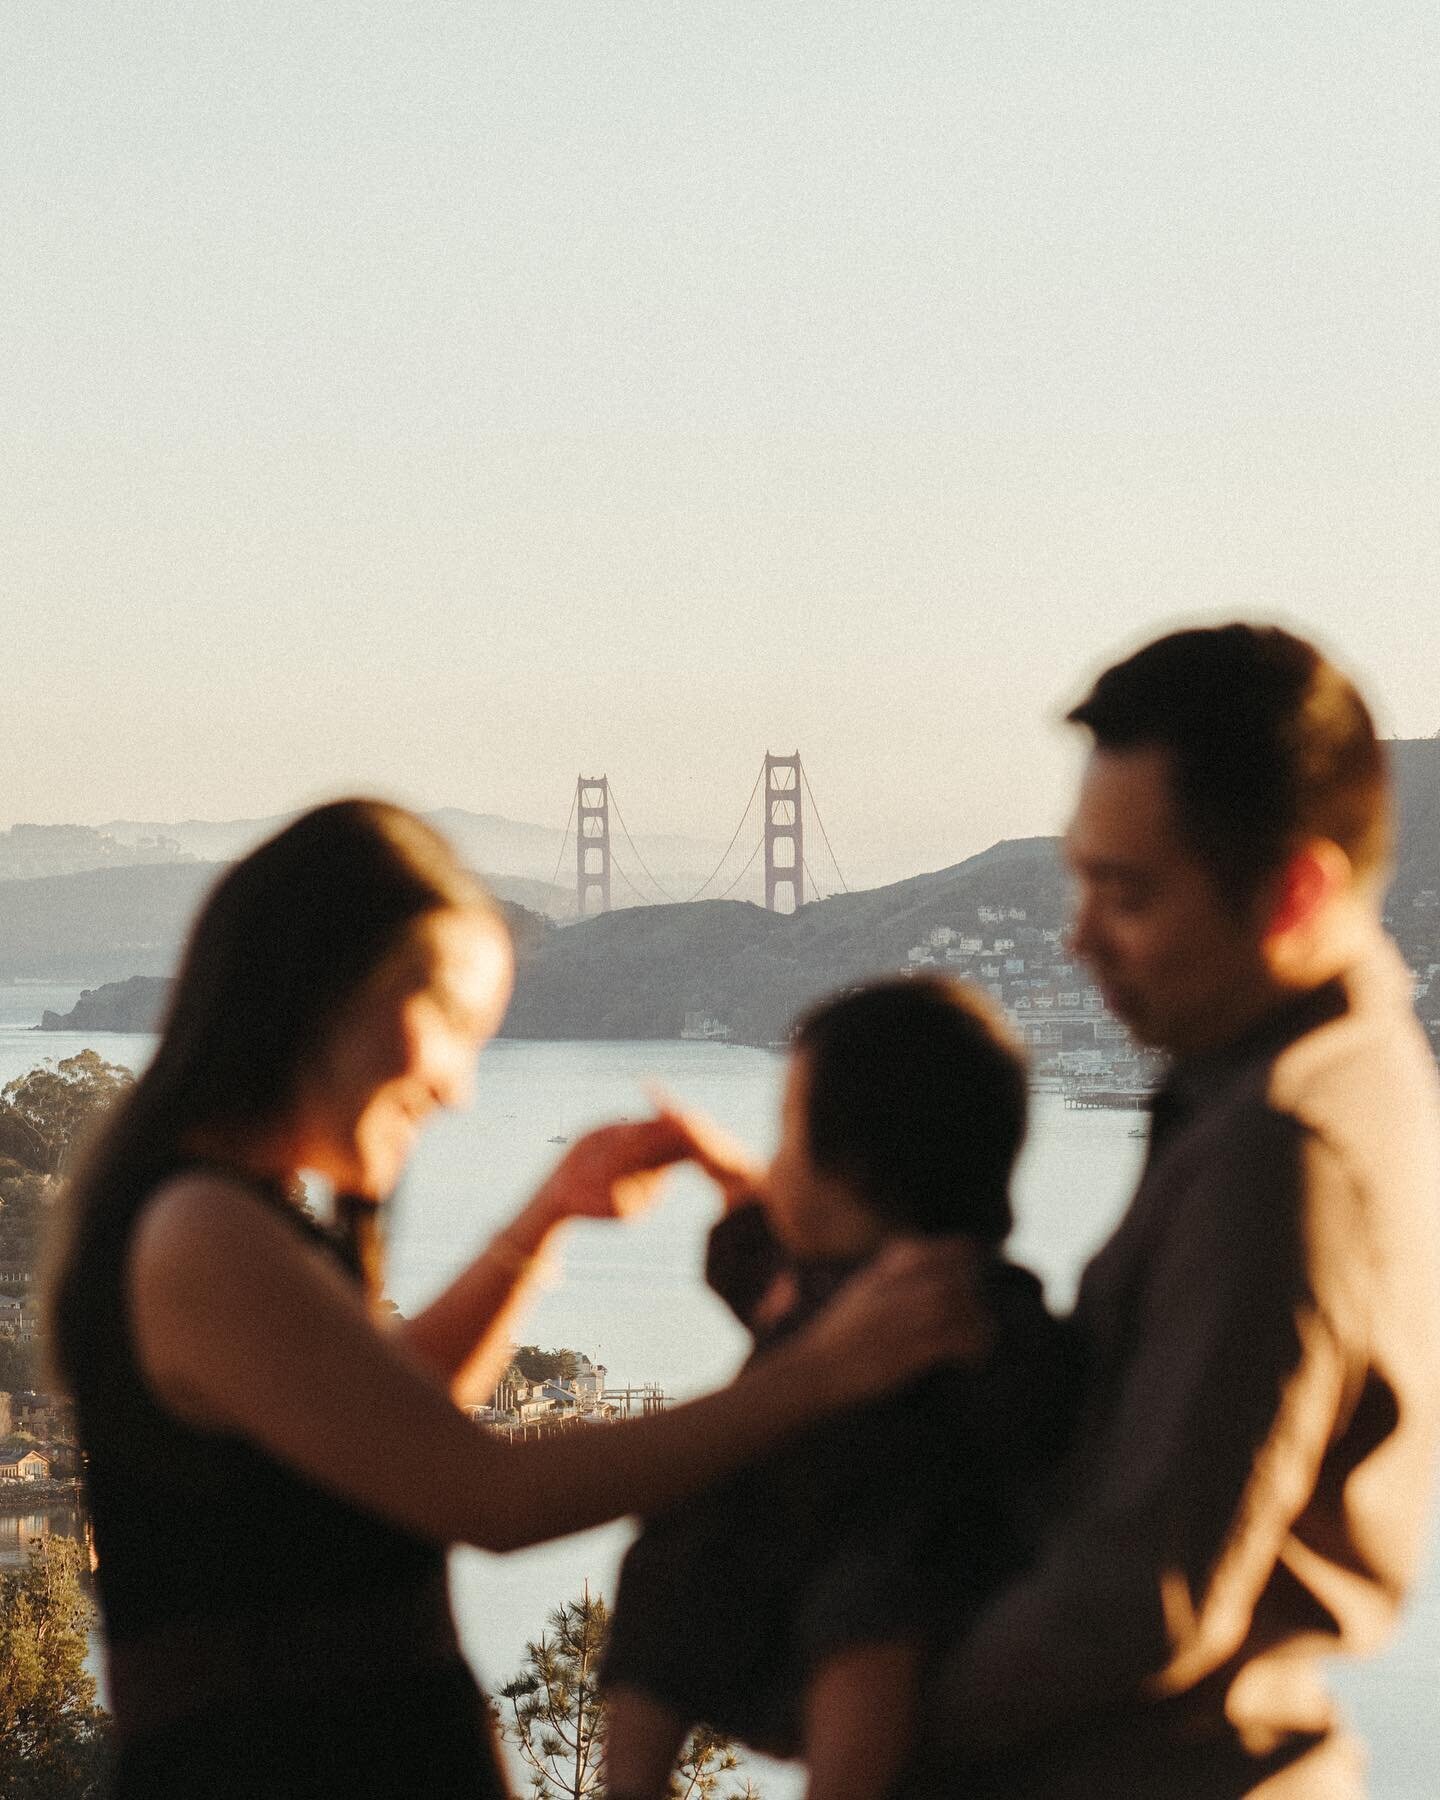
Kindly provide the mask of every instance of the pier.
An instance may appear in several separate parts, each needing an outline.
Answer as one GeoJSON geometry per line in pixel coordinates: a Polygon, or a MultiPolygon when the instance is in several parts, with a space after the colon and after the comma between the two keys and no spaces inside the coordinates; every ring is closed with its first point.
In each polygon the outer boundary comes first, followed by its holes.
{"type": "Polygon", "coordinates": [[[1065,1094],[1065,1107],[1074,1110],[1125,1110],[1148,1111],[1152,1095],[1151,1089],[1096,1089],[1073,1089],[1065,1094]]]}

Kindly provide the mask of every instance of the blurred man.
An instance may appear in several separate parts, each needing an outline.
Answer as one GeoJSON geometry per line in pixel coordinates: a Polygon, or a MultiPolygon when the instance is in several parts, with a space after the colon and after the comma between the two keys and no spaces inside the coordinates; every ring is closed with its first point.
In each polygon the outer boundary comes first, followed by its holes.
{"type": "Polygon", "coordinates": [[[1279,630],[1233,625],[1163,638],[1105,673],[1071,717],[1093,740],[1065,850],[1078,892],[1073,938],[1116,1014],[1175,1061],[1155,1106],[1146,1165],[1130,1210],[1085,1273],[1072,1323],[1087,1374],[1077,1449],[1045,1554],[950,1657],[937,1697],[941,1792],[1021,1800],[1350,1800],[1364,1791],[1360,1750],[1338,1725],[1317,1666],[1327,1651],[1370,1652],[1383,1640],[1418,1566],[1440,1418],[1440,1106],[1435,1066],[1410,1009],[1408,974],[1379,923],[1393,835],[1387,766],[1366,707],[1350,683],[1309,645],[1279,630]]]}

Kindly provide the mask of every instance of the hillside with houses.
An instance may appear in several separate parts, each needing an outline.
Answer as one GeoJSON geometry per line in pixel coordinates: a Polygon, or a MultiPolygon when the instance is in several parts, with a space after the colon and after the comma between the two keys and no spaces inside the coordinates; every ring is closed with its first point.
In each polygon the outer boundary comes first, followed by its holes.
{"type": "MultiPolygon", "coordinates": [[[[602,914],[562,928],[521,908],[508,909],[523,952],[515,996],[503,1029],[506,1036],[545,1040],[695,1038],[765,1045],[783,1041],[796,1014],[830,991],[885,973],[937,966],[980,983],[1005,1007],[1042,1066],[1079,1078],[1087,1072],[1143,1080],[1143,1071],[1090,981],[1063,946],[1070,897],[1056,838],[1010,839],[951,867],[876,889],[833,896],[786,916],[735,900],[643,907],[602,914]]],[[[1440,1047],[1440,740],[1391,743],[1400,803],[1395,880],[1387,900],[1386,921],[1412,971],[1418,1012],[1440,1047]]],[[[143,1030],[151,1028],[164,997],[164,982],[151,980],[122,993],[109,985],[87,995],[74,1016],[46,1018],[46,1029],[143,1030]]],[[[113,871],[138,887],[154,870],[113,871]]]]}
{"type": "MultiPolygon", "coordinates": [[[[735,902],[641,909],[593,918],[548,937],[521,981],[506,1026],[508,1035],[537,1038],[703,1037],[764,1044],[782,1041],[795,1014],[826,993],[879,974],[936,966],[979,983],[1006,1009],[1043,1070],[1143,1081],[1146,1071],[1063,940],[1070,898],[1057,838],[1007,840],[950,868],[863,893],[838,895],[785,917],[735,902]]],[[[1411,969],[1418,1012],[1440,1051],[1440,739],[1391,743],[1399,803],[1395,878],[1386,903],[1386,923],[1411,969]]]]}

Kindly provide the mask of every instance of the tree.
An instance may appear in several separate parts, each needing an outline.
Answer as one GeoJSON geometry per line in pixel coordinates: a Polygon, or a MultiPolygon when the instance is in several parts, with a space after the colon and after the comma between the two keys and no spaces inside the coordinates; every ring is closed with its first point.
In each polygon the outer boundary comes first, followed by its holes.
{"type": "Polygon", "coordinates": [[[588,1585],[579,1601],[563,1604],[549,1615],[549,1633],[528,1644],[525,1670],[499,1691],[510,1704],[510,1717],[501,1716],[504,1735],[516,1746],[529,1772],[536,1800],[583,1800],[604,1795],[603,1767],[604,1717],[598,1686],[598,1672],[609,1614],[603,1598],[590,1596],[588,1585]]]}
{"type": "MultiPolygon", "coordinates": [[[[692,1732],[672,1777],[670,1790],[671,1800],[720,1800],[719,1785],[721,1775],[735,1771],[739,1766],[740,1758],[732,1742],[708,1727],[700,1726],[692,1732]]],[[[740,1789],[731,1789],[723,1800],[761,1800],[760,1792],[747,1778],[740,1789]]]]}
{"type": "Polygon", "coordinates": [[[134,1081],[130,1071],[88,1049],[55,1063],[48,1060],[0,1088],[0,1262],[34,1274],[47,1208],[73,1164],[76,1153],[98,1122],[134,1081]]]}
{"type": "Polygon", "coordinates": [[[81,1584],[81,1548],[74,1540],[54,1535],[33,1545],[27,1566],[0,1573],[0,1792],[10,1800],[89,1800],[102,1792],[107,1755],[108,1715],[95,1704],[96,1684],[84,1665],[94,1612],[81,1584]]]}
{"type": "MultiPolygon", "coordinates": [[[[516,1748],[529,1771],[534,1800],[602,1800],[606,1793],[604,1770],[605,1712],[597,1679],[610,1617],[604,1598],[591,1596],[587,1586],[580,1600],[564,1604],[549,1615],[549,1633],[527,1646],[527,1664],[518,1676],[499,1691],[511,1710],[496,1709],[501,1733],[516,1748]]],[[[748,1782],[722,1796],[719,1791],[721,1776],[737,1769],[740,1760],[731,1742],[703,1726],[691,1734],[671,1782],[672,1800],[760,1800],[759,1792],[748,1782]]]]}
{"type": "Polygon", "coordinates": [[[109,1062],[88,1048],[55,1064],[49,1059],[0,1089],[0,1159],[14,1163],[19,1169],[47,1178],[63,1174],[88,1132],[133,1082],[131,1070],[109,1062]]]}
{"type": "Polygon", "coordinates": [[[532,1383],[553,1380],[565,1381],[575,1379],[578,1367],[574,1350],[559,1348],[544,1350],[535,1345],[522,1345],[515,1348],[512,1364],[524,1381],[532,1383]]]}

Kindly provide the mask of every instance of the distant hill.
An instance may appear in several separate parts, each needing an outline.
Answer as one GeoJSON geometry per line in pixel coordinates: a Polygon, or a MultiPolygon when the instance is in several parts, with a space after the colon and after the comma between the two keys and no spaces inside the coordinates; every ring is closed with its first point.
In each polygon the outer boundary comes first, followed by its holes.
{"type": "MultiPolygon", "coordinates": [[[[0,882],[0,980],[37,979],[103,984],[138,975],[167,975],[172,972],[191,921],[203,897],[227,865],[210,862],[185,862],[94,870],[73,874],[0,882]]],[[[488,882],[512,918],[523,921],[527,944],[543,926],[539,904],[554,892],[545,884],[495,877],[488,882]]]]}
{"type": "MultiPolygon", "coordinates": [[[[775,915],[749,903],[725,901],[613,911],[559,930],[529,914],[511,911],[512,929],[521,937],[522,961],[504,1035],[531,1039],[678,1037],[687,1012],[700,1011],[722,1019],[735,1036],[758,1043],[778,1039],[797,1010],[837,986],[903,965],[908,949],[937,924],[973,922],[979,905],[1026,910],[1030,925],[1056,925],[1063,918],[1065,889],[1055,839],[1006,842],[958,865],[888,887],[811,904],[792,916],[775,915]]],[[[48,1029],[150,1030],[169,984],[129,980],[101,986],[64,1018],[49,1014],[48,1029]]]]}
{"type": "Polygon", "coordinates": [[[586,920],[553,935],[519,984],[505,1027],[506,1036],[536,1038],[677,1037],[688,1013],[708,1014],[722,1022],[738,1039],[764,1043],[779,1040],[796,1012],[831,990],[905,965],[908,951],[938,925],[975,925],[978,907],[1015,908],[1030,928],[1053,928],[1063,923],[1067,893],[1055,838],[1008,841],[952,867],[885,887],[814,903],[787,917],[745,903],[721,901],[616,912],[586,920]]]}
{"type": "MultiPolygon", "coordinates": [[[[594,917],[556,931],[531,914],[515,913],[525,933],[526,955],[505,1032],[525,1038],[665,1038],[680,1035],[687,1012],[711,1016],[739,1039],[775,1042],[798,1010],[827,991],[904,965],[909,951],[938,927],[975,928],[979,907],[1024,913],[1016,930],[1053,930],[1065,921],[1068,896],[1056,838],[1034,838],[1006,841],[951,867],[883,887],[812,903],[788,918],[735,900],[639,908],[594,917]]],[[[116,870],[0,886],[0,979],[17,975],[96,981],[169,972],[185,923],[216,867],[194,864],[116,870]]],[[[1393,927],[1417,968],[1430,956],[1432,905],[1423,895],[1440,887],[1440,741],[1409,740],[1391,744],[1400,799],[1399,871],[1389,911],[1393,927]]]]}
{"type": "Polygon", "coordinates": [[[170,978],[162,976],[134,976],[124,981],[105,984],[96,989],[83,991],[74,1008],[66,1015],[45,1009],[37,1029],[46,1032],[69,1031],[141,1033],[156,1030],[172,984],[170,978]]]}
{"type": "Polygon", "coordinates": [[[39,978],[60,981],[102,982],[131,976],[167,974],[172,969],[189,920],[220,870],[214,863],[192,862],[96,870],[0,883],[0,979],[39,978]]]}
{"type": "MultiPolygon", "coordinates": [[[[460,808],[443,808],[426,815],[449,839],[469,866],[484,872],[499,895],[561,919],[574,915],[574,840],[559,829],[460,808]]],[[[117,853],[138,856],[145,846],[162,840],[178,853],[209,863],[234,860],[283,827],[293,815],[282,815],[224,821],[110,821],[91,835],[106,839],[117,853]]],[[[672,892],[689,893],[711,872],[723,845],[676,835],[641,835],[635,841],[639,855],[672,892]]],[[[623,881],[616,880],[617,903],[627,894],[623,881]]],[[[644,878],[632,862],[630,871],[638,881],[644,878]]],[[[69,866],[101,866],[98,853],[92,863],[69,866]]]]}
{"type": "Polygon", "coordinates": [[[100,833],[122,844],[131,844],[158,837],[169,839],[191,856],[208,863],[221,863],[234,860],[279,830],[294,814],[278,814],[265,817],[222,821],[190,820],[167,822],[110,821],[98,827],[100,833]]]}
{"type": "Polygon", "coordinates": [[[195,860],[173,839],[158,835],[141,835],[121,840],[93,827],[66,824],[45,825],[20,823],[0,832],[0,881],[76,873],[94,869],[195,860]]]}
{"type": "MultiPolygon", "coordinates": [[[[172,987],[171,975],[135,975],[124,980],[108,981],[82,992],[75,1006],[66,1014],[45,1010],[35,1030],[48,1031],[145,1033],[157,1029],[172,987]]],[[[520,979],[555,928],[551,922],[524,908],[502,900],[501,905],[515,948],[520,979]]]]}
{"type": "Polygon", "coordinates": [[[1440,738],[1390,741],[1387,745],[1395,775],[1399,817],[1397,889],[1435,885],[1440,866],[1440,738]]]}

